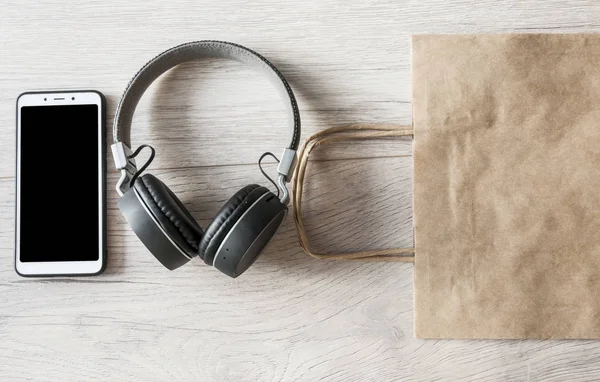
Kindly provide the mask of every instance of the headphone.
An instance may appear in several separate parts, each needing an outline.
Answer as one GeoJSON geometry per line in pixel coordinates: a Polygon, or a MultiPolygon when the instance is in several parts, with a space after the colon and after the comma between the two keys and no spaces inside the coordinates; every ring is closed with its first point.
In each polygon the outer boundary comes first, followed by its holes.
{"type": "MultiPolygon", "coordinates": [[[[149,251],[169,270],[174,270],[197,256],[227,275],[235,278],[250,267],[279,229],[288,211],[289,192],[286,185],[293,173],[300,134],[300,118],[297,103],[289,84],[278,70],[263,56],[243,46],[223,41],[196,41],[176,46],[160,54],[143,66],[128,84],[116,110],[113,128],[113,144],[111,148],[116,168],[122,172],[116,188],[120,196],[118,206],[129,225],[149,251]],[[292,139],[280,158],[278,167],[277,196],[265,187],[254,184],[246,186],[233,195],[220,210],[204,232],[174,193],[162,181],[150,174],[142,174],[154,156],[154,149],[147,145],[142,145],[134,153],[130,148],[130,128],[135,109],[144,92],[157,78],[170,69],[182,63],[203,58],[220,58],[233,59],[261,70],[267,75],[286,101],[289,127],[293,130],[292,139]],[[152,153],[147,163],[138,171],[134,157],[145,147],[150,147],[152,153]]],[[[271,153],[264,153],[260,160],[271,153]]]]}

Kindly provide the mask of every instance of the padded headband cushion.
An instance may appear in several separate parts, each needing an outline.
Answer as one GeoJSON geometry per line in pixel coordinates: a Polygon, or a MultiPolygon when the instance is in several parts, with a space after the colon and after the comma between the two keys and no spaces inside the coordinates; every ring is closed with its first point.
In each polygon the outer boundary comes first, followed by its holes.
{"type": "Polygon", "coordinates": [[[208,264],[212,265],[214,257],[221,243],[241,216],[264,194],[270,192],[267,188],[255,184],[244,187],[230,198],[217,214],[208,227],[200,243],[198,255],[208,264]]]}
{"type": "Polygon", "coordinates": [[[154,216],[162,228],[175,244],[185,251],[191,257],[196,256],[198,249],[199,243],[202,238],[203,234],[202,230],[195,220],[181,202],[165,184],[151,174],[145,174],[136,180],[134,186],[146,205],[154,216]]]}
{"type": "Polygon", "coordinates": [[[283,98],[287,100],[286,104],[289,128],[293,130],[293,136],[289,148],[296,151],[300,136],[300,118],[296,99],[288,83],[280,72],[265,58],[259,54],[249,49],[239,45],[227,42],[206,40],[181,44],[160,54],[146,64],[130,81],[117,107],[113,128],[113,139],[115,143],[120,141],[129,147],[132,147],[130,143],[130,129],[133,116],[137,104],[148,87],[161,75],[177,65],[188,61],[206,58],[220,58],[233,59],[263,71],[278,90],[283,98]]]}

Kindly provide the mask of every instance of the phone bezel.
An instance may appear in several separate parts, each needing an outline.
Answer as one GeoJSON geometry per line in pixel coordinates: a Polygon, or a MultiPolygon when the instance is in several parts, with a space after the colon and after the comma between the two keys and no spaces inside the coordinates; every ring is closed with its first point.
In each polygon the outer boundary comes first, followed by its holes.
{"type": "Polygon", "coordinates": [[[15,269],[18,274],[25,277],[38,276],[56,276],[95,275],[101,273],[106,267],[106,213],[105,202],[106,198],[105,133],[105,98],[100,92],[93,90],[83,90],[81,91],[65,91],[27,92],[20,95],[17,100],[16,160],[15,247],[15,269]],[[26,106],[88,105],[86,104],[94,104],[98,106],[98,178],[99,189],[98,198],[99,218],[98,233],[99,237],[98,260],[92,261],[34,262],[20,262],[20,195],[21,191],[20,178],[21,166],[20,162],[21,150],[21,107],[26,106]]]}

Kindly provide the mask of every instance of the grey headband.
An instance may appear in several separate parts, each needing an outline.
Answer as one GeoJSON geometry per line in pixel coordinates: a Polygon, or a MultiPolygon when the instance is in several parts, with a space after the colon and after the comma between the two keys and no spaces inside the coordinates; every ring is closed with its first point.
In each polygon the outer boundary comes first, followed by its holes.
{"type": "Polygon", "coordinates": [[[158,55],[141,68],[131,80],[125,90],[116,110],[113,127],[113,137],[114,143],[111,147],[116,168],[122,172],[116,187],[117,192],[122,196],[130,187],[130,182],[134,180],[138,171],[131,149],[130,132],[133,115],[139,101],[148,87],[160,76],[170,69],[182,63],[203,58],[222,58],[233,59],[263,71],[279,91],[283,99],[287,99],[286,106],[289,126],[293,131],[292,139],[288,147],[282,153],[277,170],[279,175],[277,184],[283,195],[281,199],[283,203],[287,203],[289,194],[285,183],[291,180],[296,160],[296,151],[299,143],[301,126],[299,112],[296,100],[289,84],[278,70],[265,58],[252,50],[236,44],[227,42],[206,40],[186,43],[170,49],[158,55]]]}
{"type": "Polygon", "coordinates": [[[279,71],[265,58],[259,54],[245,47],[229,42],[205,40],[206,41],[189,42],[172,48],[158,55],[141,68],[128,84],[117,107],[113,127],[113,139],[115,143],[121,142],[130,148],[130,131],[133,115],[137,104],[148,87],[161,75],[177,65],[188,61],[206,58],[220,58],[233,59],[258,69],[264,72],[281,94],[283,98],[287,99],[286,106],[288,117],[288,123],[293,132],[293,136],[288,148],[295,151],[298,147],[301,129],[299,111],[295,97],[288,83],[279,71]]]}

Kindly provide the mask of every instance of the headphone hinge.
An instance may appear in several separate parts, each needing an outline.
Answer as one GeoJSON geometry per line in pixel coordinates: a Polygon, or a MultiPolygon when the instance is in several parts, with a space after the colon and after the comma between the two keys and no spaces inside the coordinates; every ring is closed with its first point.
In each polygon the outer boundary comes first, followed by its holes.
{"type": "Polygon", "coordinates": [[[119,194],[121,196],[131,188],[130,185],[131,180],[137,171],[135,159],[130,156],[134,153],[129,147],[121,142],[111,145],[111,149],[116,169],[121,171],[121,176],[116,186],[116,190],[119,194]]]}
{"type": "Polygon", "coordinates": [[[277,170],[279,174],[278,179],[278,186],[282,193],[281,202],[286,206],[290,198],[286,183],[290,182],[291,178],[292,178],[297,159],[296,151],[288,148],[285,148],[281,156],[277,170]]]}

